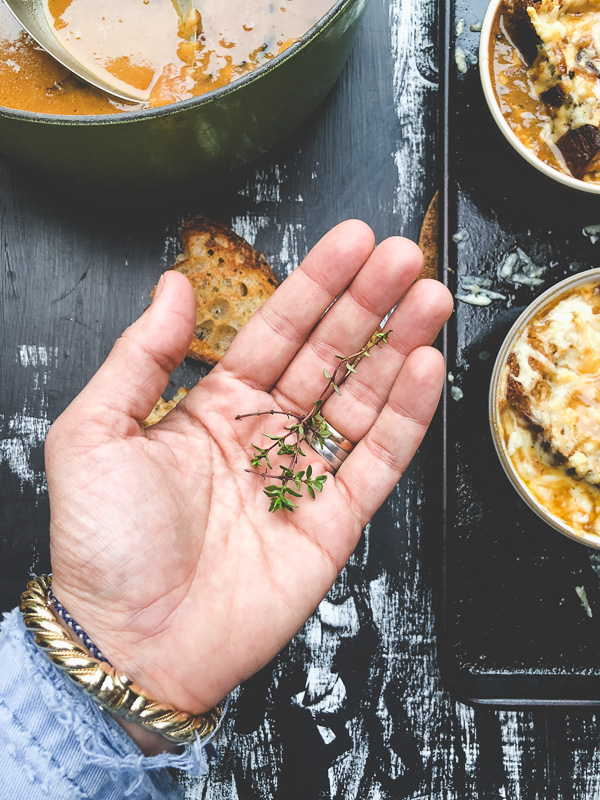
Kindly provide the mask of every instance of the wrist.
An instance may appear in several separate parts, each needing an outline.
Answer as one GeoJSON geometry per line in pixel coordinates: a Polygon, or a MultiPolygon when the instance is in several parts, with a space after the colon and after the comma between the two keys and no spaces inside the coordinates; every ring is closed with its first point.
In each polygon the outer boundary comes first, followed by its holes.
{"type": "MultiPolygon", "coordinates": [[[[102,654],[91,651],[96,658],[106,661],[117,670],[122,672],[156,700],[195,715],[208,713],[219,702],[221,696],[206,698],[191,690],[169,666],[161,656],[160,648],[149,635],[141,636],[119,630],[121,616],[110,607],[110,619],[118,621],[111,628],[107,628],[105,610],[102,606],[102,600],[94,601],[94,597],[83,596],[75,590],[67,589],[53,574],[51,587],[55,597],[82,627],[102,654]]],[[[90,651],[89,640],[84,645],[90,651]]]]}
{"type": "MultiPolygon", "coordinates": [[[[148,731],[159,734],[171,742],[178,744],[209,741],[217,732],[227,703],[220,703],[205,713],[193,714],[157,701],[131,679],[106,661],[102,661],[92,656],[88,648],[77,642],[69,626],[50,604],[49,593],[51,578],[46,575],[30,581],[21,598],[21,609],[25,625],[34,635],[36,643],[48,656],[53,664],[84,691],[107,712],[115,714],[131,723],[137,723],[148,731]]],[[[155,742],[140,739],[146,747],[155,747],[155,742]]]]}
{"type": "MultiPolygon", "coordinates": [[[[110,715],[129,736],[145,756],[153,756],[163,753],[178,753],[181,748],[177,744],[168,741],[158,733],[145,730],[141,725],[129,722],[121,718],[116,714],[110,712],[110,715]]],[[[69,614],[50,587],[49,592],[49,598],[52,605],[52,609],[58,621],[62,620],[68,624],[67,632],[74,642],[87,649],[96,659],[103,660],[103,656],[97,647],[89,638],[83,630],[69,614]]]]}

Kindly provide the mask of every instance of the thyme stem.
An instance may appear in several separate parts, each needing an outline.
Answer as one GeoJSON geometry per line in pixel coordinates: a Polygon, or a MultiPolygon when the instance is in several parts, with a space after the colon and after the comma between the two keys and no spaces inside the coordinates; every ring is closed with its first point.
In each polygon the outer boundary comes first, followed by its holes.
{"type": "Polygon", "coordinates": [[[323,370],[327,383],[317,400],[313,402],[311,410],[304,415],[283,411],[274,410],[237,415],[234,419],[239,420],[254,417],[281,415],[296,420],[296,423],[284,429],[285,433],[280,436],[262,434],[267,438],[273,440],[273,444],[265,448],[252,444],[256,454],[250,459],[252,468],[244,471],[256,475],[264,480],[269,479],[279,483],[265,487],[264,492],[271,501],[269,511],[285,510],[294,511],[297,506],[290,497],[301,498],[300,488],[305,486],[310,496],[315,499],[315,492],[321,492],[328,475],[313,476],[312,467],[308,466],[306,470],[296,470],[300,456],[306,456],[302,451],[301,446],[309,430],[315,435],[321,445],[332,434],[321,412],[323,405],[335,393],[340,394],[340,388],[355,371],[362,358],[369,357],[372,349],[386,343],[391,332],[378,329],[361,350],[349,356],[337,356],[339,361],[331,376],[327,370],[323,370]],[[280,465],[280,474],[269,472],[272,466],[268,455],[276,448],[278,456],[290,456],[287,466],[280,465]],[[288,440],[292,436],[296,437],[294,443],[289,445],[288,440]]]}

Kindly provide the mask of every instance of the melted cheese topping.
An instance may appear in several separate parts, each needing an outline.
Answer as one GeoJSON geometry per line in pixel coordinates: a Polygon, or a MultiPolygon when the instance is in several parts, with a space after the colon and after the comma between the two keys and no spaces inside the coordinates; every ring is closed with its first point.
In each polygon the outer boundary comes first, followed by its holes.
{"type": "Polygon", "coordinates": [[[593,538],[595,544],[600,543],[600,489],[595,485],[576,479],[561,465],[556,464],[541,435],[535,432],[511,406],[507,405],[501,412],[500,419],[505,438],[506,447],[512,463],[517,473],[533,496],[548,512],[561,520],[578,533],[593,538]]]}
{"type": "Polygon", "coordinates": [[[590,284],[571,291],[539,313],[519,336],[509,359],[501,392],[500,417],[507,452],[517,472],[537,500],[553,514],[578,531],[600,535],[600,285],[590,284]]]}
{"type": "Polygon", "coordinates": [[[591,0],[541,0],[539,8],[529,7],[528,12],[534,27],[542,43],[538,57],[531,70],[536,92],[540,95],[560,82],[568,97],[564,103],[551,111],[551,121],[545,134],[554,143],[570,130],[589,124],[600,127],[600,4],[591,0]]]}

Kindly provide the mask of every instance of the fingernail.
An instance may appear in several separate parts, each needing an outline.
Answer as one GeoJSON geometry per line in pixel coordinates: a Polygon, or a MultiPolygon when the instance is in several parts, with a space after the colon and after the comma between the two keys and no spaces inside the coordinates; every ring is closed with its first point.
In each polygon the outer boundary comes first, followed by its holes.
{"type": "Polygon", "coordinates": [[[153,301],[155,301],[159,296],[163,289],[165,282],[165,276],[166,275],[162,274],[157,284],[154,294],[153,301]]]}

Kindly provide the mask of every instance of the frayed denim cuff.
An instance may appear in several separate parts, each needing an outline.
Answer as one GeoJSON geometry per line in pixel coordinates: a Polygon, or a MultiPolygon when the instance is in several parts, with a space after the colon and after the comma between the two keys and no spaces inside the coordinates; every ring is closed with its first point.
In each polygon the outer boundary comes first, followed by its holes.
{"type": "Polygon", "coordinates": [[[204,774],[208,767],[207,751],[199,741],[185,747],[181,755],[163,754],[146,758],[121,727],[79,688],[71,684],[37,647],[24,625],[19,610],[15,609],[4,616],[0,629],[0,796],[17,800],[63,800],[120,800],[126,796],[134,800],[174,800],[181,797],[181,789],[168,772],[168,767],[183,770],[192,775],[204,774]]]}

